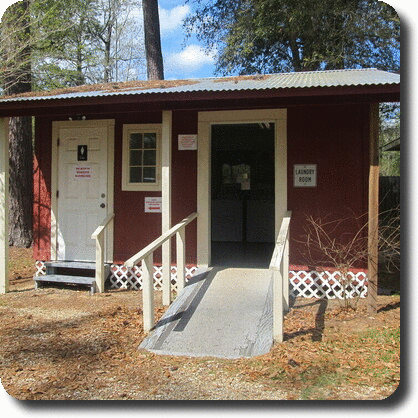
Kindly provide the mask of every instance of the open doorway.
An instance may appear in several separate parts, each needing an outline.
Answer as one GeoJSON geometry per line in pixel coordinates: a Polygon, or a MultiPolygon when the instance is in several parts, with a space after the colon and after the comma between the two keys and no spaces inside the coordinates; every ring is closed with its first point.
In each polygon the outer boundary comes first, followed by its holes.
{"type": "Polygon", "coordinates": [[[211,243],[212,265],[224,265],[238,267],[247,267],[268,268],[274,247],[275,227],[275,130],[274,123],[241,123],[212,125],[211,210],[211,243]]]}

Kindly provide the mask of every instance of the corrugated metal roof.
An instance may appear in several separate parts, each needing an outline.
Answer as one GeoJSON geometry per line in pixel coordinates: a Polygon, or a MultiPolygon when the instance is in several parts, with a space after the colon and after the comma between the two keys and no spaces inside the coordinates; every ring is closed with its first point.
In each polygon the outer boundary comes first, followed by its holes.
{"type": "Polygon", "coordinates": [[[297,89],[381,85],[393,85],[400,84],[400,75],[374,69],[360,69],[358,70],[341,70],[286,73],[264,75],[195,79],[174,81],[147,82],[113,83],[101,85],[94,85],[82,86],[59,91],[42,92],[0,99],[0,102],[7,102],[42,100],[75,99],[81,98],[128,95],[135,95],[167,93],[204,92],[252,90],[297,89]]]}

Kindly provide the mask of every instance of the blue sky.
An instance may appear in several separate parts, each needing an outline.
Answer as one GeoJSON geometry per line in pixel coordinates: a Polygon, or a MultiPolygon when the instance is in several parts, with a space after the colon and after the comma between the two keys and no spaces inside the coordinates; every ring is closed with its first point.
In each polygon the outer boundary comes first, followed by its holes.
{"type": "Polygon", "coordinates": [[[167,79],[177,79],[207,77],[213,76],[215,66],[213,56],[207,56],[203,51],[202,47],[195,38],[189,38],[184,46],[184,35],[182,27],[182,21],[191,11],[190,6],[186,4],[185,0],[159,0],[160,14],[160,25],[165,77],[167,79]]]}

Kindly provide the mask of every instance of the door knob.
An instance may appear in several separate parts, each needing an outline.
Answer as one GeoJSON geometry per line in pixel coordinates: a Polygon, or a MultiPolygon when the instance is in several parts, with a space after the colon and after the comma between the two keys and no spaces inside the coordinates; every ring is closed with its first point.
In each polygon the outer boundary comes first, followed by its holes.
{"type": "Polygon", "coordinates": [[[106,207],[105,203],[101,203],[100,206],[101,208],[105,208],[106,207]]]}

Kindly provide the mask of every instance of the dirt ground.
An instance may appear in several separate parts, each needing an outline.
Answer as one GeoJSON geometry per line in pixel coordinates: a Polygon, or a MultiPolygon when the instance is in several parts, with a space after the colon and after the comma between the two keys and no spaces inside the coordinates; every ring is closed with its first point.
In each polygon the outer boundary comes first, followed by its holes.
{"type": "MultiPolygon", "coordinates": [[[[161,356],[139,351],[138,347],[143,338],[141,291],[116,291],[90,296],[88,290],[69,288],[45,288],[35,291],[32,277],[34,270],[30,260],[31,250],[10,248],[10,293],[0,296],[0,372],[1,382],[6,391],[16,399],[81,400],[91,399],[198,400],[353,399],[384,399],[395,391],[399,383],[400,356],[399,339],[400,315],[400,294],[391,295],[389,279],[385,294],[378,297],[378,313],[373,317],[367,314],[366,300],[360,300],[355,310],[342,310],[338,302],[312,299],[297,299],[285,319],[285,342],[274,346],[269,354],[250,359],[225,360],[221,359],[161,356]]],[[[161,293],[156,292],[156,317],[162,316],[161,293]]]]}

